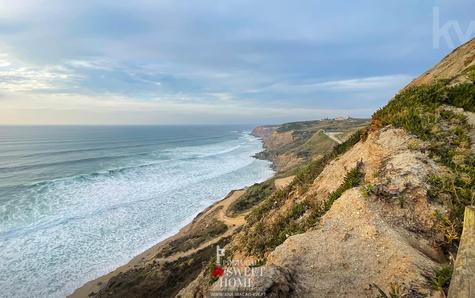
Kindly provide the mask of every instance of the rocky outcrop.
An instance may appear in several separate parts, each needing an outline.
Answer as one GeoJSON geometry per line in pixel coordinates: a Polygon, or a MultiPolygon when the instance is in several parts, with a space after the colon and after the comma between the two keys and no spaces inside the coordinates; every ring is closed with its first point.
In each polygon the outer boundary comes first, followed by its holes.
{"type": "MultiPolygon", "coordinates": [[[[457,222],[460,218],[454,211],[462,210],[467,201],[460,203],[458,194],[473,198],[473,150],[473,107],[475,64],[475,39],[459,48],[433,68],[411,83],[409,88],[447,79],[444,86],[456,89],[456,100],[431,102],[433,94],[420,100],[424,90],[415,89],[414,97],[404,97],[403,105],[397,97],[389,103],[397,105],[386,113],[401,116],[395,120],[386,115],[362,133],[353,134],[346,143],[338,144],[327,135],[326,131],[350,132],[360,127],[365,122],[353,119],[290,123],[279,126],[256,127],[253,134],[263,139],[266,149],[262,156],[270,159],[281,169],[288,169],[302,163],[309,163],[282,187],[278,186],[263,198],[255,201],[258,205],[245,216],[241,214],[238,227],[219,217],[232,233],[225,239],[228,263],[224,267],[224,276],[211,275],[215,260],[209,245],[201,253],[190,257],[165,268],[166,286],[173,285],[171,292],[179,297],[205,297],[211,294],[238,296],[244,291],[271,297],[442,297],[450,279],[450,252],[456,253],[453,243],[458,241],[457,222]],[[186,276],[187,264],[200,264],[202,272],[194,271],[180,284],[181,290],[173,284],[170,268],[186,276]],[[434,276],[434,272],[447,265],[447,276],[434,276]],[[437,125],[425,128],[426,122],[432,124],[434,118],[437,125]],[[424,111],[426,119],[417,117],[420,111],[424,111]],[[468,85],[457,84],[469,79],[468,85]],[[413,100],[419,100],[414,108],[413,100]],[[383,122],[390,118],[395,121],[383,122]]],[[[472,252],[469,248],[466,254],[463,249],[457,258],[458,268],[453,282],[455,288],[465,287],[473,276],[461,266],[471,263],[472,252]]],[[[159,271],[156,267],[143,277],[150,293],[157,293],[150,280],[159,271]]],[[[132,279],[120,275],[113,282],[125,288],[124,292],[129,293],[130,286],[122,283],[132,279]]],[[[471,230],[462,235],[462,243],[473,242],[471,230]]],[[[441,98],[450,98],[446,87],[443,92],[441,98]]],[[[104,288],[100,294],[109,293],[104,288]]]]}
{"type": "Polygon", "coordinates": [[[291,131],[281,132],[277,131],[277,127],[258,127],[253,130],[252,134],[261,138],[264,144],[264,147],[269,150],[275,150],[281,147],[292,143],[294,139],[291,131]]]}
{"type": "MultiPolygon", "coordinates": [[[[451,270],[450,257],[458,251],[453,245],[459,238],[456,221],[461,220],[455,212],[470,200],[460,203],[460,194],[473,199],[473,178],[467,169],[473,170],[473,156],[467,154],[473,146],[473,110],[475,70],[475,39],[455,50],[437,65],[410,84],[407,88],[429,84],[433,85],[407,91],[403,100],[412,99],[427,116],[440,119],[439,126],[434,125],[425,134],[418,117],[404,117],[404,113],[412,109],[411,102],[393,101],[394,106],[404,110],[392,109],[391,113],[400,113],[400,122],[390,122],[406,129],[398,129],[391,126],[372,125],[365,136],[349,150],[333,159],[320,171],[317,163],[295,178],[305,186],[291,188],[269,199],[266,205],[259,209],[246,229],[254,232],[238,234],[229,246],[236,250],[233,257],[245,259],[247,253],[264,256],[266,264],[260,267],[262,272],[270,272],[262,279],[253,278],[252,290],[261,293],[272,293],[276,283],[279,289],[285,289],[282,296],[299,297],[443,297],[450,279],[451,270]],[[363,184],[340,192],[352,169],[365,172],[363,184]],[[302,225],[310,211],[306,207],[320,217],[315,226],[302,225]],[[240,249],[240,245],[250,243],[260,246],[259,250],[240,249]],[[319,173],[309,187],[306,181],[313,171],[319,173]],[[451,143],[454,135],[464,136],[450,147],[439,144],[451,143]],[[437,109],[426,108],[434,95],[433,104],[437,109]],[[260,229],[278,236],[269,238],[260,229]],[[426,97],[428,89],[439,93],[426,97]],[[440,136],[439,131],[443,131],[447,139],[441,141],[440,136]],[[246,237],[254,237],[253,242],[246,241],[246,237]],[[425,142],[408,132],[418,134],[425,142]],[[434,195],[433,189],[444,189],[434,195]],[[282,238],[281,228],[287,233],[282,238]],[[441,176],[449,178],[445,183],[441,176]],[[460,175],[456,171],[466,171],[460,175]]],[[[472,264],[473,216],[465,213],[466,221],[461,243],[469,248],[459,249],[450,293],[451,297],[471,297],[472,264]]],[[[240,291],[246,288],[223,286],[219,281],[212,289],[240,291]]]]}
{"type": "Polygon", "coordinates": [[[279,149],[293,143],[294,141],[293,135],[291,131],[281,132],[278,131],[279,126],[265,126],[255,128],[252,133],[253,135],[261,138],[262,140],[265,151],[261,152],[256,155],[257,158],[266,159],[272,161],[274,169],[279,172],[283,172],[288,170],[301,164],[304,160],[293,153],[290,153],[286,151],[282,152],[279,149]]]}
{"type": "Polygon", "coordinates": [[[279,126],[275,125],[277,126],[259,126],[253,129],[253,130],[251,133],[252,135],[263,139],[263,140],[271,136],[272,134],[279,126]]]}
{"type": "MultiPolygon", "coordinates": [[[[430,202],[427,196],[428,184],[428,176],[441,170],[428,156],[420,151],[424,144],[403,130],[388,127],[380,131],[371,133],[365,142],[360,142],[346,153],[329,164],[316,179],[307,194],[301,194],[309,198],[325,198],[342,183],[346,172],[358,162],[362,162],[364,166],[366,185],[348,190],[338,199],[322,219],[319,226],[305,233],[290,237],[267,257],[267,262],[262,270],[272,272],[277,284],[281,284],[283,279],[289,281],[284,288],[293,289],[287,294],[294,297],[369,297],[377,295],[379,288],[388,293],[393,289],[416,295],[431,295],[431,291],[427,288],[423,274],[445,261],[444,255],[432,245],[436,233],[433,213],[439,206],[430,202]],[[374,188],[372,192],[365,194],[364,186],[374,188]],[[410,149],[417,146],[418,150],[410,149]]],[[[267,292],[274,283],[268,280],[267,273],[265,281],[256,281],[258,291],[267,292]]]]}
{"type": "Polygon", "coordinates": [[[448,295],[449,298],[466,297],[475,297],[475,207],[472,206],[465,209],[465,217],[460,249],[459,249],[454,267],[454,272],[448,295]]]}
{"type": "Polygon", "coordinates": [[[277,126],[264,126],[256,127],[251,134],[262,139],[265,150],[255,156],[258,158],[265,159],[272,161],[274,167],[277,172],[285,172],[294,169],[308,161],[318,157],[328,152],[337,144],[339,144],[357,130],[367,126],[370,122],[366,119],[360,119],[348,118],[339,120],[333,119],[288,123],[277,126]],[[337,139],[336,135],[340,136],[337,139]]]}

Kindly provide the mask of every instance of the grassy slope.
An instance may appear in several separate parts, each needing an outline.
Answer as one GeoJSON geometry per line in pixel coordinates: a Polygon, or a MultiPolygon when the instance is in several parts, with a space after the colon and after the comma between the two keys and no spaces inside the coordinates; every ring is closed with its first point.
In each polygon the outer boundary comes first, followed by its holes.
{"type": "Polygon", "coordinates": [[[430,157],[450,170],[447,174],[443,174],[431,178],[431,183],[433,187],[431,194],[432,199],[438,200],[446,206],[449,212],[446,216],[438,215],[446,237],[447,248],[455,250],[462,228],[464,207],[474,203],[475,185],[475,158],[470,146],[470,139],[469,134],[470,128],[465,117],[444,107],[448,105],[462,108],[466,111],[475,112],[475,86],[472,75],[471,81],[450,87],[449,81],[443,81],[431,84],[409,88],[400,93],[385,107],[374,114],[372,125],[373,129],[382,127],[389,124],[394,126],[403,128],[430,144],[429,151],[430,157]]]}
{"type": "Polygon", "coordinates": [[[362,129],[353,134],[347,141],[342,144],[335,146],[331,152],[325,154],[323,158],[309,162],[308,164],[298,170],[295,178],[291,184],[283,189],[274,191],[268,195],[262,203],[251,211],[247,218],[249,227],[244,231],[244,246],[247,253],[262,258],[267,252],[272,250],[286,239],[286,235],[291,235],[304,232],[317,223],[319,219],[326,211],[330,209],[332,203],[350,186],[354,187],[360,182],[359,169],[354,169],[348,172],[345,181],[338,189],[335,193],[328,194],[327,203],[316,205],[310,201],[296,202],[292,208],[285,214],[279,216],[276,220],[271,223],[265,222],[269,215],[278,211],[283,205],[295,192],[300,193],[304,193],[324,168],[328,162],[345,152],[360,140],[362,133],[362,129]]]}
{"type": "MultiPolygon", "coordinates": [[[[266,154],[294,154],[299,157],[308,162],[318,156],[325,156],[331,153],[334,149],[336,142],[323,133],[323,130],[327,131],[342,132],[347,136],[343,139],[350,139],[355,132],[369,124],[369,119],[364,119],[349,118],[345,120],[339,120],[329,119],[313,121],[297,122],[283,124],[277,128],[277,132],[285,132],[292,131],[294,139],[292,143],[271,151],[267,151],[266,154]]],[[[274,183],[275,177],[262,183],[255,184],[248,189],[245,194],[234,203],[230,208],[230,214],[236,214],[247,211],[254,207],[265,199],[272,195],[276,190],[274,183]]],[[[307,167],[304,166],[299,168],[293,168],[277,175],[283,177],[298,174],[307,167]]],[[[341,150],[342,146],[338,145],[336,151],[341,150]]],[[[313,161],[309,164],[320,163],[317,161],[313,161]]],[[[356,137],[349,141],[355,141],[356,137]]],[[[297,179],[302,179],[300,175],[297,179]]]]}
{"type": "MultiPolygon", "coordinates": [[[[437,200],[445,206],[448,211],[445,215],[437,214],[440,228],[445,235],[445,243],[438,243],[449,252],[456,252],[463,221],[463,211],[466,205],[475,204],[475,159],[470,147],[469,126],[463,114],[452,112],[447,106],[462,108],[466,111],[475,111],[475,68],[472,67],[465,71],[469,78],[466,82],[452,85],[450,80],[441,81],[434,83],[405,89],[384,107],[373,115],[371,129],[379,129],[387,125],[402,128],[429,143],[429,155],[435,161],[447,167],[449,171],[445,175],[431,177],[432,190],[430,194],[433,200],[437,200]]],[[[247,253],[260,257],[271,251],[285,240],[286,236],[304,232],[313,226],[339,196],[341,192],[330,194],[324,205],[314,205],[308,201],[294,202],[292,208],[271,222],[266,221],[270,214],[277,212],[296,193],[305,193],[308,187],[320,173],[327,163],[350,148],[361,139],[364,139],[366,132],[360,131],[343,144],[336,147],[321,159],[312,161],[298,170],[294,182],[285,189],[266,193],[265,198],[261,204],[251,212],[248,218],[249,228],[245,230],[244,245],[247,253]]],[[[348,185],[353,186],[358,184],[356,168],[348,173],[345,181],[338,190],[346,190],[348,185]]],[[[294,123],[283,127],[288,130],[302,129],[294,123]]]]}
{"type": "Polygon", "coordinates": [[[308,160],[314,156],[320,154],[322,155],[330,151],[335,144],[336,143],[323,133],[322,130],[329,132],[352,132],[368,125],[369,123],[368,119],[361,119],[349,118],[345,120],[324,119],[326,120],[311,121],[288,123],[281,125],[277,130],[277,132],[287,132],[291,130],[294,140],[291,144],[279,148],[271,153],[280,154],[286,154],[293,153],[297,156],[308,160]]]}

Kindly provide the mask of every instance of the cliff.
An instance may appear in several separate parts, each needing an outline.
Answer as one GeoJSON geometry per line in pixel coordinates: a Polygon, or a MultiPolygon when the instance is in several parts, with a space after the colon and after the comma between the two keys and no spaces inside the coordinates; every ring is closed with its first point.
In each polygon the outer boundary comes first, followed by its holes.
{"type": "Polygon", "coordinates": [[[388,105],[374,114],[369,128],[354,135],[343,144],[335,146],[332,152],[319,159],[310,161],[298,171],[292,183],[283,190],[271,193],[246,217],[247,223],[226,247],[232,264],[255,264],[261,272],[244,279],[240,273],[244,268],[230,270],[214,283],[206,271],[179,293],[180,297],[201,297],[209,293],[248,291],[263,293],[268,297],[440,297],[446,295],[461,234],[464,207],[473,203],[475,171],[473,138],[474,132],[475,92],[475,39],[456,50],[428,72],[414,81],[391,100],[388,105]]]}
{"type": "Polygon", "coordinates": [[[447,293],[462,232],[464,208],[474,203],[475,191],[475,148],[474,144],[475,108],[475,40],[471,40],[450,54],[437,65],[410,84],[373,115],[368,128],[356,129],[364,124],[364,120],[349,128],[343,137],[332,133],[341,131],[321,125],[340,125],[339,120],[323,120],[257,128],[253,133],[263,139],[266,149],[263,157],[271,158],[281,171],[291,171],[293,175],[277,188],[275,179],[248,188],[230,202],[213,206],[192,223],[188,231],[195,231],[176,243],[168,242],[157,250],[157,254],[148,256],[137,266],[124,270],[99,287],[91,296],[102,297],[148,297],[152,296],[205,297],[211,294],[241,296],[245,293],[261,294],[267,297],[444,297],[447,293]],[[220,217],[225,226],[222,231],[206,219],[213,211],[240,220],[231,224],[220,217]],[[163,249],[186,251],[171,259],[164,259],[163,249]],[[216,244],[226,249],[219,265],[216,261],[216,244]],[[333,141],[331,146],[320,146],[320,136],[333,141]],[[207,232],[205,238],[189,236],[203,233],[208,227],[215,232],[207,232]],[[290,156],[291,162],[278,163],[290,156]]]}
{"type": "Polygon", "coordinates": [[[320,158],[329,151],[336,145],[343,142],[356,131],[368,125],[370,119],[366,119],[346,118],[348,119],[329,119],[310,121],[288,123],[277,126],[263,126],[257,127],[253,130],[252,134],[262,139],[265,150],[255,157],[271,160],[276,170],[281,173],[283,172],[289,174],[299,166],[311,160],[320,158]]]}

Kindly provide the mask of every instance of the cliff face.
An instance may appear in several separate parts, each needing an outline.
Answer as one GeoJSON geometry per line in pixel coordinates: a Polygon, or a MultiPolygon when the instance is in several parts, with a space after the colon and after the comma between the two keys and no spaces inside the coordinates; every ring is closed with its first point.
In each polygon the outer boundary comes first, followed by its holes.
{"type": "MultiPolygon", "coordinates": [[[[359,186],[344,191],[323,216],[317,225],[311,227],[304,233],[293,236],[291,230],[287,233],[285,241],[265,256],[267,261],[263,271],[276,269],[293,277],[288,286],[289,293],[297,297],[368,297],[376,294],[376,289],[373,284],[385,290],[390,289],[393,283],[397,282],[399,287],[407,286],[408,291],[417,291],[422,294],[430,294],[424,287],[424,278],[422,274],[445,260],[443,253],[431,244],[436,233],[433,214],[438,207],[430,203],[427,197],[428,187],[427,178],[441,170],[430,158],[416,150],[409,149],[412,143],[421,147],[425,145],[401,129],[387,128],[380,131],[370,133],[366,141],[359,143],[336,160],[329,163],[305,193],[293,193],[281,209],[280,215],[285,216],[293,206],[306,200],[323,202],[344,183],[346,173],[359,163],[364,165],[364,182],[359,186]],[[374,189],[365,192],[365,187],[374,189]]],[[[262,291],[268,291],[267,285],[258,284],[256,279],[256,288],[262,291]]],[[[303,212],[299,221],[305,220],[307,211],[303,212]]],[[[273,218],[265,221],[268,225],[277,218],[273,218]]]]}
{"type": "MultiPolygon", "coordinates": [[[[475,39],[449,55],[440,63],[407,86],[382,109],[375,113],[368,128],[356,130],[365,124],[356,119],[303,122],[257,128],[253,133],[263,139],[266,149],[262,156],[273,160],[281,170],[298,166],[285,185],[276,187],[274,179],[252,186],[228,206],[232,216],[241,220],[238,225],[227,225],[226,238],[218,238],[221,247],[225,245],[224,272],[213,275],[217,267],[213,246],[203,247],[197,255],[168,262],[152,257],[143,264],[118,276],[134,276],[133,279],[113,279],[99,291],[99,297],[147,297],[147,293],[160,293],[150,280],[160,279],[162,288],[167,289],[174,284],[170,268],[181,274],[179,287],[173,287],[173,293],[180,297],[205,297],[211,293],[235,292],[239,291],[264,293],[266,297],[443,297],[450,281],[452,264],[460,239],[464,207],[474,203],[475,191],[474,117],[475,109],[475,39]],[[289,157],[296,162],[279,165],[279,160],[289,157]],[[161,278],[164,269],[168,280],[161,278]],[[323,145],[327,140],[332,146],[323,145]],[[186,268],[193,268],[188,275],[186,268]]],[[[214,226],[209,222],[196,230],[214,226]]],[[[194,221],[195,226],[207,216],[194,221]]]]}
{"type": "Polygon", "coordinates": [[[475,39],[456,50],[428,72],[414,81],[373,116],[370,128],[354,136],[322,158],[311,161],[299,171],[291,184],[283,190],[271,194],[246,217],[247,223],[228,245],[229,258],[238,264],[247,263],[265,264],[259,267],[261,274],[252,275],[245,287],[240,272],[235,267],[214,283],[205,271],[192,283],[180,292],[180,297],[200,297],[211,291],[258,291],[269,297],[382,297],[442,297],[447,290],[451,274],[452,261],[457,252],[464,206],[473,204],[475,195],[475,164],[473,148],[475,100],[475,39]]]}
{"type": "Polygon", "coordinates": [[[293,170],[312,159],[320,158],[321,156],[329,151],[336,145],[347,139],[351,134],[369,124],[369,119],[359,119],[350,118],[346,119],[328,119],[315,121],[311,121],[288,123],[278,126],[265,126],[257,127],[253,130],[252,134],[262,139],[265,150],[256,156],[259,158],[272,160],[275,169],[279,172],[288,172],[293,170]]]}

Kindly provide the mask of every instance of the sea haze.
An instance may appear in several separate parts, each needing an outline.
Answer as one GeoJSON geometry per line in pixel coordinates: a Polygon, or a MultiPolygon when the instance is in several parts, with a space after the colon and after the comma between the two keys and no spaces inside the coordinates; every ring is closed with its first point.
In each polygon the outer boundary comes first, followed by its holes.
{"type": "Polygon", "coordinates": [[[63,297],[85,282],[110,271],[177,230],[203,209],[224,196],[230,191],[267,179],[273,174],[269,162],[253,159],[253,155],[262,150],[261,142],[249,134],[251,127],[238,126],[19,126],[0,126],[0,297],[63,297]]]}

